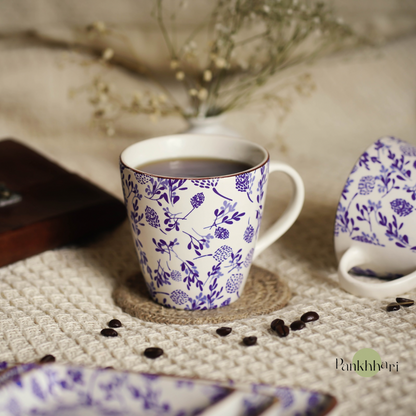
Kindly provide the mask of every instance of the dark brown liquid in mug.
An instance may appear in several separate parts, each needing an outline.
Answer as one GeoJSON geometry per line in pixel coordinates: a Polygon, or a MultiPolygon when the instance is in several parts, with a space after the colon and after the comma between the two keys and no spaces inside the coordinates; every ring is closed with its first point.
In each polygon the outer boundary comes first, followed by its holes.
{"type": "Polygon", "coordinates": [[[178,159],[162,160],[142,165],[137,166],[136,169],[151,174],[163,176],[185,178],[215,177],[233,174],[247,170],[252,168],[253,166],[244,162],[223,159],[203,158],[185,158],[183,159],[178,159]]]}

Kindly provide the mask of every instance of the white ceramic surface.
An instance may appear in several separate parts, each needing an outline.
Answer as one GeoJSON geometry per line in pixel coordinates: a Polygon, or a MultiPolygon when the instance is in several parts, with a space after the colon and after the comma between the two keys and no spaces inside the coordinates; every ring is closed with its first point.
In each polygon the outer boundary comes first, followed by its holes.
{"type": "Polygon", "coordinates": [[[370,146],[360,157],[347,180],[340,199],[335,224],[335,249],[339,264],[339,281],[342,288],[355,295],[376,298],[390,297],[402,294],[416,287],[416,147],[394,137],[383,137],[370,146]],[[367,278],[358,278],[349,273],[350,270],[359,275],[367,276],[367,278]]]}
{"type": "Polygon", "coordinates": [[[220,114],[222,115],[207,117],[198,117],[190,118],[187,120],[189,124],[189,128],[182,133],[191,134],[204,134],[229,136],[238,138],[242,138],[240,134],[236,131],[224,125],[226,118],[226,114],[220,114]]]}
{"type": "MultiPolygon", "coordinates": [[[[225,136],[193,135],[188,134],[167,136],[148,140],[134,144],[122,152],[120,167],[125,201],[132,228],[133,237],[141,267],[151,297],[157,302],[173,308],[184,309],[210,309],[228,305],[239,298],[243,290],[252,261],[258,254],[275,241],[294,223],[302,208],[304,197],[303,182],[295,170],[286,164],[269,161],[269,156],[265,148],[251,142],[225,136]],[[232,175],[203,178],[170,178],[145,173],[133,168],[157,160],[188,157],[217,158],[247,162],[253,168],[232,175]],[[258,239],[269,171],[285,172],[291,179],[294,186],[294,196],[282,216],[258,239]]],[[[271,186],[278,186],[278,181],[274,180],[271,186]]]]}

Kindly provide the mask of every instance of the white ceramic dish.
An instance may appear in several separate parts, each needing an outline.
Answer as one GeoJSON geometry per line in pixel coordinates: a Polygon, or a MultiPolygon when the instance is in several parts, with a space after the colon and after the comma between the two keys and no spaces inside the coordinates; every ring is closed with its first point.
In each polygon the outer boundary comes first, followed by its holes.
{"type": "Polygon", "coordinates": [[[0,415],[5,416],[41,415],[46,416],[135,416],[186,416],[190,415],[211,416],[284,416],[307,415],[322,416],[329,413],[337,402],[332,396],[304,389],[295,389],[265,385],[229,386],[205,380],[181,378],[172,376],[122,372],[110,369],[97,369],[55,364],[42,365],[32,364],[24,364],[4,370],[0,375],[0,415]]]}

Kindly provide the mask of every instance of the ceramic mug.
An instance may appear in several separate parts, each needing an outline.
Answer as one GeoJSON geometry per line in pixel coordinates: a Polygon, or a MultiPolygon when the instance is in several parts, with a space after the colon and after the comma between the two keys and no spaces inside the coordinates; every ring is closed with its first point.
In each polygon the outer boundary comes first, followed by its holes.
{"type": "Polygon", "coordinates": [[[300,213],[304,199],[304,186],[299,174],[288,165],[277,162],[270,162],[268,152],[262,147],[251,142],[226,136],[185,134],[154,138],[134,144],[122,152],[120,159],[122,186],[138,257],[148,290],[154,301],[173,308],[194,310],[215,308],[228,305],[240,298],[253,259],[289,229],[300,213]],[[250,169],[230,175],[200,178],[175,178],[151,174],[138,170],[137,166],[161,160],[184,158],[209,158],[239,161],[251,165],[250,169]],[[294,187],[294,195],[283,215],[258,239],[269,171],[285,172],[292,180],[294,187]]]}
{"type": "Polygon", "coordinates": [[[339,264],[338,273],[340,286],[352,294],[380,299],[402,294],[416,287],[416,147],[394,137],[383,137],[370,146],[360,157],[350,174],[343,190],[338,207],[335,224],[335,249],[339,264]],[[356,278],[349,271],[355,274],[370,277],[377,277],[381,280],[356,278]]]}

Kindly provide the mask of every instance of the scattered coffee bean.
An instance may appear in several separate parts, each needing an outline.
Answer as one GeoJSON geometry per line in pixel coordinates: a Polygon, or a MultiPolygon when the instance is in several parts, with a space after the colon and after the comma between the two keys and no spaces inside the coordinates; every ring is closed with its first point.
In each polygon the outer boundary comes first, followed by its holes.
{"type": "Polygon", "coordinates": [[[396,297],[396,301],[400,306],[405,307],[409,307],[414,305],[414,300],[409,299],[405,298],[398,297],[397,299],[396,297]]]}
{"type": "Polygon", "coordinates": [[[108,326],[111,328],[118,328],[122,326],[121,322],[117,319],[113,319],[108,322],[108,326]]]}
{"type": "Polygon", "coordinates": [[[164,352],[163,349],[156,347],[150,347],[145,349],[144,354],[147,358],[154,359],[158,358],[159,356],[163,355],[164,352]]]}
{"type": "Polygon", "coordinates": [[[386,308],[386,309],[388,312],[395,311],[399,310],[401,308],[399,304],[397,303],[390,303],[386,308]]]}
{"type": "Polygon", "coordinates": [[[276,331],[276,327],[284,325],[284,321],[281,319],[276,319],[272,321],[270,325],[272,330],[276,331]]]}
{"type": "Polygon", "coordinates": [[[232,332],[232,328],[228,327],[221,327],[216,330],[216,332],[219,336],[224,337],[228,335],[232,332]]]}
{"type": "Polygon", "coordinates": [[[118,332],[115,330],[110,328],[106,328],[102,330],[101,331],[101,335],[105,336],[106,337],[116,337],[118,336],[118,332]]]}
{"type": "Polygon", "coordinates": [[[243,338],[243,342],[246,346],[250,346],[255,345],[257,341],[257,337],[253,336],[251,336],[243,338]]]}
{"type": "Polygon", "coordinates": [[[49,355],[46,355],[38,361],[41,363],[51,363],[56,361],[56,359],[53,355],[47,354],[49,355]]]}
{"type": "Polygon", "coordinates": [[[319,319],[319,314],[313,311],[309,311],[301,316],[301,321],[306,322],[304,323],[311,322],[315,321],[319,319]]]}
{"type": "Polygon", "coordinates": [[[287,337],[290,331],[289,332],[289,327],[285,325],[279,325],[281,326],[277,326],[275,330],[278,336],[281,337],[287,337]]]}
{"type": "Polygon", "coordinates": [[[293,322],[292,322],[290,326],[291,330],[295,331],[303,329],[306,326],[304,322],[300,320],[298,320],[293,322]]]}

